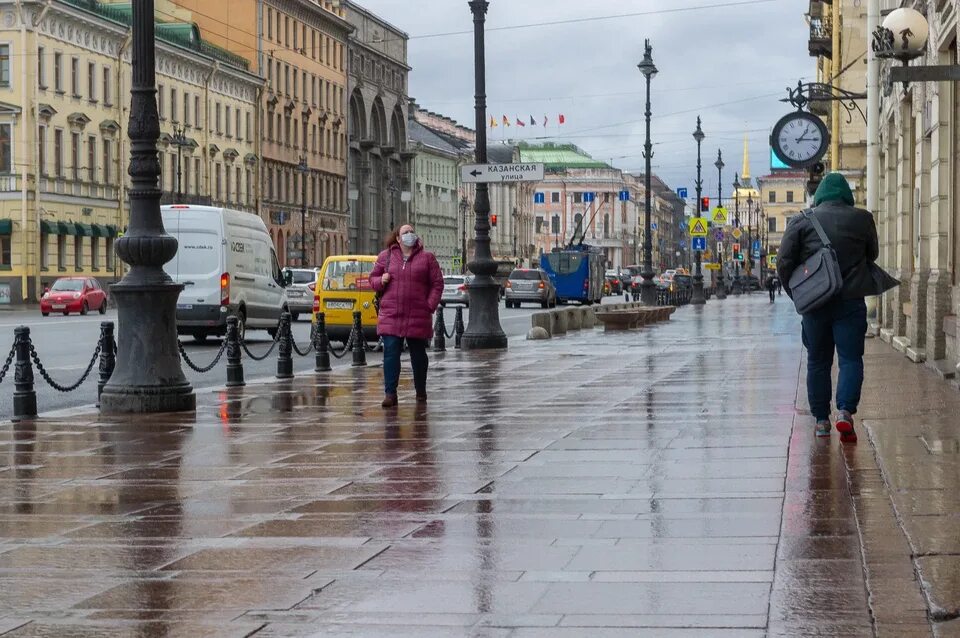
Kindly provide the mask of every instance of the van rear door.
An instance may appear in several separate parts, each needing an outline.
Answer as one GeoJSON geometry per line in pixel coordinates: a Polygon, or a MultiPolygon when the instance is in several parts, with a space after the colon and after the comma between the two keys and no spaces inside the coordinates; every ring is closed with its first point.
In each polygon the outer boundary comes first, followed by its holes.
{"type": "Polygon", "coordinates": [[[196,305],[202,306],[219,305],[221,300],[220,277],[223,271],[221,224],[219,216],[208,215],[201,219],[197,214],[184,213],[165,213],[164,218],[165,229],[178,240],[178,250],[174,258],[164,266],[165,271],[177,282],[186,286],[178,299],[178,309],[191,310],[196,305]]]}

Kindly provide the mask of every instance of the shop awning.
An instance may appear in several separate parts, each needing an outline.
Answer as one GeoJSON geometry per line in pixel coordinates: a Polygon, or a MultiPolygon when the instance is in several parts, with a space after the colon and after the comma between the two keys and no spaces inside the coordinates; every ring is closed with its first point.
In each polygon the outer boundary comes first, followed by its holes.
{"type": "Polygon", "coordinates": [[[106,227],[107,237],[117,237],[118,233],[117,231],[117,227],[113,225],[107,225],[106,227]]]}
{"type": "Polygon", "coordinates": [[[12,219],[0,219],[0,235],[12,235],[12,219]]]}
{"type": "Polygon", "coordinates": [[[59,224],[56,222],[41,220],[40,223],[40,230],[41,234],[59,234],[59,224]]]}
{"type": "Polygon", "coordinates": [[[99,224],[91,224],[92,236],[97,237],[109,237],[107,227],[99,224]]]}
{"type": "Polygon", "coordinates": [[[59,230],[59,234],[66,235],[76,235],[77,233],[76,225],[72,223],[68,222],[58,222],[59,230]]]}
{"type": "Polygon", "coordinates": [[[77,236],[92,236],[93,233],[91,225],[80,223],[74,224],[77,236]]]}

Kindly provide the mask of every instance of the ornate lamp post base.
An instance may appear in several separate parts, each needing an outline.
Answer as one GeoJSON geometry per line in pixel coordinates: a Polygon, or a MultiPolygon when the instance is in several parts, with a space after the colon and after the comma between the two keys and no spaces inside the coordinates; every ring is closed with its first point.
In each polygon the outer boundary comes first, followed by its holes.
{"type": "Polygon", "coordinates": [[[641,290],[640,295],[642,304],[646,306],[657,306],[657,288],[653,281],[653,273],[641,273],[642,281],[640,286],[641,290]]]}
{"type": "Polygon", "coordinates": [[[706,305],[706,300],[704,290],[702,274],[694,277],[692,293],[690,303],[692,305],[706,305]]]}
{"type": "MultiPolygon", "coordinates": [[[[477,274],[469,286],[470,306],[470,320],[462,338],[462,349],[471,350],[506,349],[508,345],[508,340],[500,325],[499,316],[499,283],[489,274],[477,274]]],[[[472,262],[469,266],[470,271],[474,273],[483,268],[479,262],[472,262]]],[[[495,262],[489,262],[496,270],[495,262]]]]}
{"type": "Polygon", "coordinates": [[[172,283],[162,284],[134,285],[119,283],[109,288],[118,308],[118,320],[119,324],[116,367],[101,396],[101,412],[105,414],[177,412],[196,410],[196,396],[182,371],[177,347],[176,322],[176,303],[183,286],[172,283]]]}

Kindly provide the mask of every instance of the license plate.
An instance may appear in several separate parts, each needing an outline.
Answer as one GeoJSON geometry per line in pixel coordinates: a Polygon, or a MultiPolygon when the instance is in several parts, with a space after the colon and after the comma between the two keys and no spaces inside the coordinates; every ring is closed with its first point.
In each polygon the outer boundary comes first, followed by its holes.
{"type": "Polygon", "coordinates": [[[291,297],[302,297],[304,292],[300,291],[296,291],[290,290],[292,291],[288,291],[288,296],[291,297]]]}
{"type": "Polygon", "coordinates": [[[64,305],[52,305],[52,309],[55,310],[64,310],[66,306],[64,305]]]}
{"type": "Polygon", "coordinates": [[[347,310],[352,309],[353,305],[352,302],[345,302],[331,301],[326,303],[326,308],[331,309],[345,309],[347,310]]]}
{"type": "Polygon", "coordinates": [[[189,304],[177,304],[177,309],[180,310],[191,310],[193,309],[193,305],[189,304]]]}

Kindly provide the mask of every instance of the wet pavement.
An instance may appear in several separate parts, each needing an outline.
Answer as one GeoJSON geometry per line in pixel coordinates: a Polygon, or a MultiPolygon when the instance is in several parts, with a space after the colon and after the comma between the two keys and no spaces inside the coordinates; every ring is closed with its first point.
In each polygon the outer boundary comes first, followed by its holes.
{"type": "Polygon", "coordinates": [[[815,439],[802,395],[799,322],[784,296],[774,307],[758,295],[679,309],[668,322],[629,333],[580,332],[545,342],[511,341],[509,352],[432,355],[429,405],[418,408],[405,370],[398,410],[381,410],[380,370],[373,367],[201,395],[197,414],[122,420],[87,415],[0,427],[0,636],[9,637],[404,636],[546,637],[589,636],[929,636],[931,631],[910,551],[923,547],[922,574],[948,584],[936,594],[945,611],[957,604],[956,483],[959,433],[948,437],[951,412],[918,368],[892,373],[883,344],[871,343],[867,399],[877,404],[863,415],[880,452],[879,461],[865,435],[854,449],[815,439]],[[923,408],[896,408],[920,397],[929,399],[923,408]],[[926,438],[917,439],[920,414],[926,438]]]}

